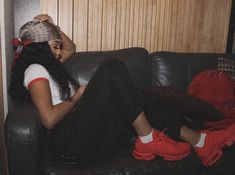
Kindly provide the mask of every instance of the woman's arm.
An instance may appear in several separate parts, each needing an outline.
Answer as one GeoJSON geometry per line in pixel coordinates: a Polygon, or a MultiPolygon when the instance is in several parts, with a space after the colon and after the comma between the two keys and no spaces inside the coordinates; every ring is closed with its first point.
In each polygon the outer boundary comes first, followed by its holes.
{"type": "MultiPolygon", "coordinates": [[[[60,31],[60,32],[62,39],[61,58],[62,56],[61,61],[64,62],[76,51],[76,46],[73,42],[64,32],[60,31]]],[[[45,14],[40,14],[35,17],[35,19],[39,20],[40,22],[45,21],[47,21],[53,24],[54,24],[54,21],[53,20],[49,15],[45,14]]]]}
{"type": "Polygon", "coordinates": [[[44,127],[48,129],[52,129],[57,123],[65,117],[65,115],[69,113],[73,108],[76,103],[80,98],[85,90],[85,86],[81,86],[77,91],[70,99],[63,102],[59,104],[55,105],[52,104],[52,99],[50,90],[49,83],[48,81],[40,80],[36,81],[29,86],[29,90],[32,100],[34,104],[37,108],[39,110],[41,122],[44,127]]]}
{"type": "Polygon", "coordinates": [[[61,61],[64,62],[76,51],[76,46],[73,42],[64,32],[60,31],[60,32],[62,39],[62,43],[61,56],[61,58],[62,56],[61,61]]]}

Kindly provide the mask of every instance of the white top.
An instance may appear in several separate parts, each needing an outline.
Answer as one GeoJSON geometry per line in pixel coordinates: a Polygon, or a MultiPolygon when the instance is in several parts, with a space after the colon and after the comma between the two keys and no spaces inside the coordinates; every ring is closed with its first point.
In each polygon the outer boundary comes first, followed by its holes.
{"type": "MultiPolygon", "coordinates": [[[[63,102],[60,98],[59,86],[58,85],[53,79],[50,75],[46,69],[46,68],[39,64],[32,64],[25,70],[24,75],[24,80],[23,84],[26,89],[28,89],[31,84],[36,81],[41,80],[45,80],[49,82],[50,92],[51,90],[52,101],[53,105],[59,104],[59,103],[63,102]]],[[[75,92],[75,91],[70,82],[69,85],[69,86],[71,90],[70,96],[73,96],[75,92]]]]}

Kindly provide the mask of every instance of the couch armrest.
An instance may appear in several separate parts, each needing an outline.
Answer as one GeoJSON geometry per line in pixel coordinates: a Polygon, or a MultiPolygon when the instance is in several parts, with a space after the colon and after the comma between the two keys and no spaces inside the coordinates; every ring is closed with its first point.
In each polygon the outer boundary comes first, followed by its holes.
{"type": "Polygon", "coordinates": [[[42,144],[41,142],[42,138],[42,128],[39,121],[38,113],[36,109],[32,103],[19,102],[15,102],[9,110],[5,124],[6,140],[7,150],[8,154],[9,174],[12,175],[32,175],[32,174],[36,175],[40,175],[40,164],[42,144]]]}

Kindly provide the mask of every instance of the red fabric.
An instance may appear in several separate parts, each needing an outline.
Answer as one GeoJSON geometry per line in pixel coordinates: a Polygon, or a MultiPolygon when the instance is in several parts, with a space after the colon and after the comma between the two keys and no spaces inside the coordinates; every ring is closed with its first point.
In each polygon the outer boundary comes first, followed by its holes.
{"type": "Polygon", "coordinates": [[[33,79],[33,80],[29,82],[28,87],[29,89],[31,85],[32,87],[32,84],[38,81],[50,81],[48,79],[43,77],[38,77],[40,78],[33,79]]]}
{"type": "Polygon", "coordinates": [[[235,81],[230,78],[227,74],[221,71],[219,71],[215,69],[209,69],[211,70],[206,70],[201,72],[196,76],[193,79],[188,89],[188,93],[193,96],[205,101],[212,105],[224,115],[224,119],[220,121],[208,122],[205,123],[205,126],[209,128],[214,128],[218,129],[225,128],[230,125],[230,124],[235,123],[235,94],[234,96],[235,90],[235,81]]]}
{"type": "Polygon", "coordinates": [[[213,69],[209,70],[207,70],[203,71],[196,76],[193,80],[188,89],[188,93],[197,98],[204,100],[209,103],[213,105],[217,105],[226,102],[234,101],[234,95],[235,81],[230,78],[226,73],[213,69]]]}
{"type": "Polygon", "coordinates": [[[14,46],[18,46],[23,45],[21,46],[26,46],[32,43],[32,41],[28,39],[28,40],[21,41],[17,38],[13,38],[15,39],[12,39],[12,45],[14,46]]]}
{"type": "Polygon", "coordinates": [[[20,41],[18,38],[14,38],[13,40],[12,38],[12,44],[15,49],[14,52],[13,66],[14,66],[16,62],[19,57],[22,50],[20,49],[21,50],[16,49],[20,46],[25,47],[30,44],[32,43],[30,39],[29,41],[29,39],[24,41],[20,41]]]}

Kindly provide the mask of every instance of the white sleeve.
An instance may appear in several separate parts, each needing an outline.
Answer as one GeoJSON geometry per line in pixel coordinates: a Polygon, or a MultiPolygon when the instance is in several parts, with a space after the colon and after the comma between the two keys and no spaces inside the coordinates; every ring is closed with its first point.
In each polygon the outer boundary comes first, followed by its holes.
{"type": "Polygon", "coordinates": [[[34,64],[30,65],[25,71],[24,74],[24,86],[25,86],[27,90],[30,84],[31,83],[37,80],[45,80],[49,81],[49,77],[50,77],[48,72],[42,65],[38,64],[34,64]]]}

